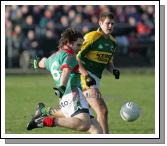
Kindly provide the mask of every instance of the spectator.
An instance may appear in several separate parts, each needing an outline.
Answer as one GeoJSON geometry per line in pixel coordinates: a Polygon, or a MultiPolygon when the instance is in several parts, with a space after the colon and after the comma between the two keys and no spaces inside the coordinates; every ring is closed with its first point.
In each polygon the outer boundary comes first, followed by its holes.
{"type": "Polygon", "coordinates": [[[11,19],[14,25],[18,25],[16,24],[22,25],[23,23],[23,15],[21,9],[18,9],[16,6],[16,9],[11,12],[11,19]]]}
{"type": "Polygon", "coordinates": [[[71,24],[72,20],[73,22],[76,16],[76,11],[73,9],[71,9],[68,14],[68,18],[71,24]]]}
{"type": "Polygon", "coordinates": [[[25,19],[25,21],[23,25],[23,31],[25,35],[26,36],[29,31],[32,30],[34,31],[35,30],[35,26],[33,22],[34,22],[34,19],[32,15],[28,15],[25,19]]]}
{"type": "Polygon", "coordinates": [[[34,20],[34,24],[38,25],[41,19],[42,15],[41,10],[42,12],[42,8],[40,6],[36,5],[37,6],[33,6],[32,10],[33,8],[33,16],[35,19],[34,20]]]}
{"type": "Polygon", "coordinates": [[[40,50],[38,41],[36,40],[35,33],[33,30],[29,30],[27,34],[27,38],[23,41],[22,45],[23,51],[20,58],[20,67],[24,68],[25,69],[29,67],[30,58],[35,58],[33,57],[39,56],[39,57],[43,55],[43,54],[42,50],[40,50]]]}
{"type": "Polygon", "coordinates": [[[16,25],[12,34],[12,45],[13,49],[17,54],[18,55],[22,50],[22,43],[25,38],[24,33],[23,34],[22,29],[20,25],[16,25]]]}
{"type": "Polygon", "coordinates": [[[12,67],[13,65],[12,60],[13,56],[12,41],[11,37],[12,35],[12,22],[8,19],[6,19],[5,24],[5,50],[6,48],[5,55],[6,56],[5,59],[7,67],[12,67]]]}
{"type": "Polygon", "coordinates": [[[128,51],[129,43],[128,38],[125,36],[124,35],[116,37],[116,39],[117,41],[120,54],[121,55],[127,55],[128,51]]]}
{"type": "Polygon", "coordinates": [[[47,57],[50,56],[53,52],[54,51],[57,49],[58,39],[57,34],[50,30],[47,30],[46,33],[45,37],[43,39],[40,44],[40,48],[43,50],[43,54],[45,55],[42,55],[47,57]]]}
{"type": "Polygon", "coordinates": [[[22,5],[24,6],[21,6],[20,10],[21,10],[23,17],[27,17],[29,14],[29,7],[31,6],[26,5],[22,5]]]}
{"type": "Polygon", "coordinates": [[[83,18],[81,14],[77,14],[79,15],[76,15],[75,20],[71,23],[71,27],[75,28],[77,30],[82,30],[83,26],[83,18]]]}
{"type": "Polygon", "coordinates": [[[46,9],[44,13],[44,15],[41,19],[39,23],[40,25],[40,27],[45,28],[47,24],[49,21],[53,21],[52,17],[53,19],[53,11],[52,11],[48,9],[46,9]]]}
{"type": "Polygon", "coordinates": [[[127,21],[127,17],[124,13],[124,7],[120,6],[116,6],[115,9],[116,21],[121,23],[125,23],[127,21]]]}

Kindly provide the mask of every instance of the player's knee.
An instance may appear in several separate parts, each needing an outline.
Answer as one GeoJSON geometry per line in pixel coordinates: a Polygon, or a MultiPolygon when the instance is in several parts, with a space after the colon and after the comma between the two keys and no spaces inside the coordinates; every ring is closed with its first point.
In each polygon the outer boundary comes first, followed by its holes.
{"type": "Polygon", "coordinates": [[[101,96],[100,91],[96,88],[92,88],[88,90],[88,97],[93,98],[101,98],[101,96]]]}
{"type": "Polygon", "coordinates": [[[78,128],[78,130],[83,131],[87,131],[90,127],[90,123],[88,122],[83,121],[83,122],[78,128]]]}

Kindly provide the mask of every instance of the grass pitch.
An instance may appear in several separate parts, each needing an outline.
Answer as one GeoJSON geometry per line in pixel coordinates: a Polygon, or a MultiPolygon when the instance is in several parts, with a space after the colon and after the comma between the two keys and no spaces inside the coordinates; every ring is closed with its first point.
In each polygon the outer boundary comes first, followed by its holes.
{"type": "MultiPolygon", "coordinates": [[[[112,75],[104,75],[101,84],[101,90],[107,104],[109,112],[109,129],[112,134],[155,134],[155,86],[154,73],[137,73],[133,74],[129,73],[122,73],[120,80],[115,80],[112,75]],[[131,122],[126,122],[121,119],[119,112],[122,105],[128,101],[132,101],[136,102],[139,106],[141,110],[141,114],[138,120],[131,122]]],[[[21,75],[13,76],[15,75],[6,76],[5,81],[5,133],[8,134],[79,134],[77,133],[84,134],[84,132],[75,131],[70,129],[60,127],[48,128],[43,128],[35,129],[31,131],[26,131],[26,126],[35,110],[36,104],[41,101],[45,103],[47,107],[48,106],[58,105],[58,100],[54,94],[52,87],[54,86],[51,76],[48,74],[46,75],[21,75]]]]}

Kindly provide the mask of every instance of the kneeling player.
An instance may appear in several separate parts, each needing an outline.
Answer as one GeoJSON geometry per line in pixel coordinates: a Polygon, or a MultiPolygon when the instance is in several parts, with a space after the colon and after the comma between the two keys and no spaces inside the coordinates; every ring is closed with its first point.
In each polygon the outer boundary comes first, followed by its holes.
{"type": "Polygon", "coordinates": [[[59,50],[48,58],[43,58],[39,61],[34,59],[34,68],[46,68],[51,74],[55,83],[56,87],[54,88],[55,94],[59,97],[60,101],[61,108],[59,110],[55,108],[50,108],[48,111],[43,103],[39,103],[34,116],[27,126],[27,130],[29,130],[45,126],[50,127],[56,126],[60,126],[77,130],[84,131],[88,131],[91,133],[102,133],[101,128],[95,118],[91,118],[89,111],[88,104],[83,96],[80,85],[80,75],[78,71],[78,63],[76,59],[76,54],[79,50],[83,42],[82,34],[79,32],[72,29],[67,29],[62,33],[61,38],[59,42],[59,50]]]}

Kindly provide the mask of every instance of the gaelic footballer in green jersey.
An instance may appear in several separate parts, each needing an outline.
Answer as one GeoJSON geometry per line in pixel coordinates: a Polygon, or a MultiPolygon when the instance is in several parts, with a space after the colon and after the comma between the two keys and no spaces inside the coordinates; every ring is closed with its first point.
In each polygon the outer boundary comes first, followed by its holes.
{"type": "Polygon", "coordinates": [[[48,70],[51,74],[55,83],[55,93],[59,98],[59,104],[62,108],[51,108],[50,107],[48,111],[43,103],[38,103],[37,109],[33,118],[28,124],[27,129],[28,130],[45,126],[50,127],[56,126],[60,126],[77,130],[84,131],[88,131],[91,133],[101,133],[100,127],[95,119],[90,119],[89,109],[88,104],[86,100],[83,96],[81,89],[80,80],[80,75],[78,71],[78,63],[76,59],[76,54],[80,48],[83,42],[82,36],[79,32],[72,29],[67,29],[62,33],[61,38],[59,44],[59,50],[53,54],[48,58],[43,58],[39,61],[38,65],[40,68],[44,68],[48,70]]]}

